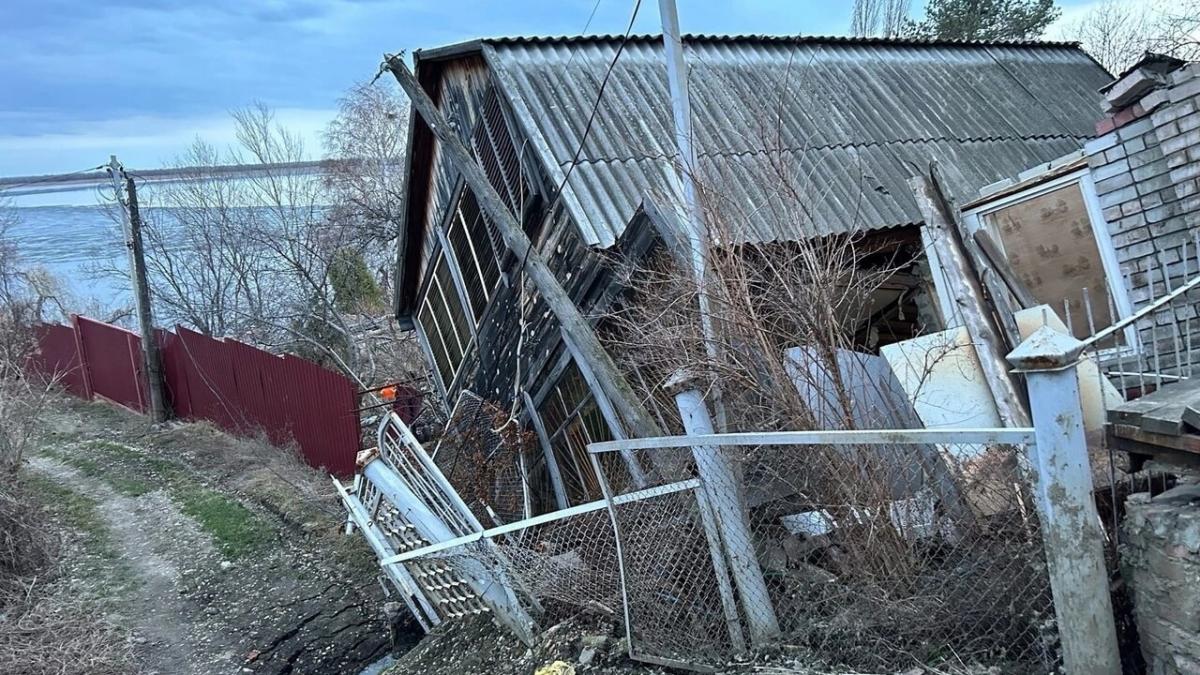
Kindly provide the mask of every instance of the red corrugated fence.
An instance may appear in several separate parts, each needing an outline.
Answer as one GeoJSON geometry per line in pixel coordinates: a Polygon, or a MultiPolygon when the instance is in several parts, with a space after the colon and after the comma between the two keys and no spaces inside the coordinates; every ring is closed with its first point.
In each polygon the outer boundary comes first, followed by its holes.
{"type": "MultiPolygon", "coordinates": [[[[352,474],[360,439],[357,389],[347,377],[291,355],[279,356],[231,339],[214,339],[179,326],[175,331],[156,330],[167,400],[177,418],[210,421],[229,431],[240,434],[265,433],[273,443],[282,444],[294,440],[308,463],[338,475],[352,474]]],[[[140,362],[140,339],[137,334],[118,327],[74,316],[72,326],[44,325],[35,329],[39,347],[29,366],[43,373],[57,375],[65,388],[76,396],[91,398],[95,393],[137,411],[144,411],[149,397],[140,362]]],[[[410,422],[417,410],[399,410],[410,422]]]]}

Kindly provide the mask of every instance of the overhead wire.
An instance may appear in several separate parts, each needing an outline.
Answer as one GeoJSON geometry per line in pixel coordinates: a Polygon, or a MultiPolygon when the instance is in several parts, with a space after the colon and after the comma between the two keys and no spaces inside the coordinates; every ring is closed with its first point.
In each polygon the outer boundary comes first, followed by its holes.
{"type": "MultiPolygon", "coordinates": [[[[636,0],[626,29],[614,55],[607,68],[601,82],[582,135],[570,162],[560,182],[555,191],[553,199],[546,210],[546,218],[553,217],[554,211],[561,200],[562,194],[575,167],[579,164],[579,160],[595,120],[609,80],[629,40],[641,6],[641,0],[636,0]]],[[[533,248],[533,240],[530,239],[520,265],[513,275],[519,277],[523,272],[533,248]]],[[[593,16],[598,5],[593,8],[593,16]]],[[[571,59],[566,66],[570,67],[571,59]]],[[[570,58],[574,59],[574,52],[570,58]]]]}
{"type": "Polygon", "coordinates": [[[84,174],[93,173],[105,169],[107,165],[103,164],[98,166],[60,174],[53,174],[35,177],[23,182],[13,183],[6,183],[0,182],[0,193],[13,189],[18,189],[38,185],[49,184],[62,181],[67,178],[84,174]]]}

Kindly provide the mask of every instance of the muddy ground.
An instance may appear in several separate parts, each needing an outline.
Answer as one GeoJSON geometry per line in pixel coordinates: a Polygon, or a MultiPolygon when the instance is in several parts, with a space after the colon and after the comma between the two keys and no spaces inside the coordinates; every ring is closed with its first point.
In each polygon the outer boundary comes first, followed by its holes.
{"type": "Polygon", "coordinates": [[[147,673],[198,675],[216,673],[356,673],[389,652],[388,632],[380,613],[384,595],[376,577],[375,559],[360,538],[341,534],[344,518],[328,477],[303,465],[293,454],[259,441],[233,438],[206,425],[173,423],[152,429],[145,418],[105,403],[89,403],[63,398],[45,412],[45,434],[19,477],[65,539],[63,563],[54,583],[94,602],[132,650],[131,671],[147,673]]]}

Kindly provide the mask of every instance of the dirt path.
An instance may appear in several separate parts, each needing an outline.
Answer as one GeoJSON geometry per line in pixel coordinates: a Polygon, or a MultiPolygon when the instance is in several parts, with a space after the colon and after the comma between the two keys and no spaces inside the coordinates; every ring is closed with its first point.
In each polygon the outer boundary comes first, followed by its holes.
{"type": "Polygon", "coordinates": [[[119,494],[104,482],[84,475],[79,471],[47,457],[35,457],[30,460],[32,467],[62,485],[96,501],[98,512],[111,532],[121,561],[132,574],[128,591],[117,606],[118,622],[131,629],[136,645],[135,650],[147,673],[198,675],[237,672],[239,660],[223,635],[207,622],[204,610],[186,596],[186,578],[204,568],[219,569],[221,561],[208,536],[161,491],[130,497],[119,494]]]}
{"type": "MultiPolygon", "coordinates": [[[[153,428],[142,417],[109,405],[65,399],[44,414],[45,434],[27,469],[62,491],[87,502],[83,507],[103,534],[66,566],[68,586],[102,601],[114,624],[132,634],[141,672],[162,674],[356,674],[389,652],[388,630],[380,611],[384,600],[374,556],[360,538],[343,535],[344,515],[327,475],[301,464],[294,454],[257,440],[232,437],[204,424],[179,423],[153,428]]],[[[62,524],[70,510],[59,509],[62,524]]]]}

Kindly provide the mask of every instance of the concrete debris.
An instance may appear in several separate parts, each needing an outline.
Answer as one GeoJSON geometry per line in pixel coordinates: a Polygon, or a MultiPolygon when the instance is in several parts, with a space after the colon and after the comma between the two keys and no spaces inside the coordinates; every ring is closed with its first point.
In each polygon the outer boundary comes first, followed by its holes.
{"type": "Polygon", "coordinates": [[[1141,646],[1149,673],[1171,674],[1200,672],[1200,486],[1192,484],[1178,486],[1151,499],[1145,494],[1134,495],[1127,502],[1128,514],[1125,522],[1121,561],[1123,576],[1131,584],[1141,646]]]}

